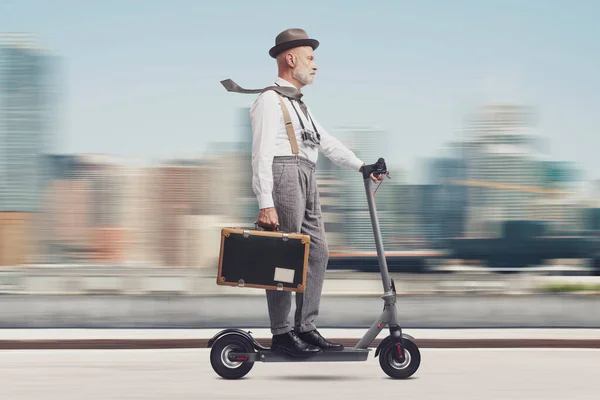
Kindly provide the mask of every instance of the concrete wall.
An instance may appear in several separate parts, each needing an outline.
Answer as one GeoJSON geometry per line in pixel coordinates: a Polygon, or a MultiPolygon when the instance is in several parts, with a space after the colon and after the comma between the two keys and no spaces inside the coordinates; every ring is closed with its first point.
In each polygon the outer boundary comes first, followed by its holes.
{"type": "MultiPolygon", "coordinates": [[[[115,296],[107,295],[85,296],[61,295],[0,295],[0,328],[208,328],[239,327],[244,329],[269,327],[265,296],[175,296],[165,295],[115,296]]],[[[402,296],[397,304],[401,326],[407,328],[533,328],[537,327],[552,328],[568,327],[573,328],[600,328],[600,296],[539,296],[426,296],[402,296]]],[[[325,296],[322,300],[318,324],[321,328],[368,328],[376,319],[382,310],[382,300],[375,296],[325,296]]]]}

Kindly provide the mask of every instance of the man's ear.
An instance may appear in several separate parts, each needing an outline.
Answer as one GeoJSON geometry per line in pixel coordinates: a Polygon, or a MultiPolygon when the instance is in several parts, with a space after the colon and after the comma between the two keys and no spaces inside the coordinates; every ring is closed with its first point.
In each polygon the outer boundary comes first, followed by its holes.
{"type": "Polygon", "coordinates": [[[289,66],[293,68],[294,67],[296,66],[296,56],[291,52],[286,55],[286,61],[289,66]]]}

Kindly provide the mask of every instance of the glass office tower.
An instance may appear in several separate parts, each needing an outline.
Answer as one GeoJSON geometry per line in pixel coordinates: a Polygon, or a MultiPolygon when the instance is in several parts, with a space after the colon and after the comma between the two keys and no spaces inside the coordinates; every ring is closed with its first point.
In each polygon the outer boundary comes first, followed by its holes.
{"type": "Polygon", "coordinates": [[[32,36],[19,34],[2,34],[0,38],[0,254],[0,265],[17,265],[44,260],[42,241],[44,234],[44,224],[41,216],[44,206],[44,191],[49,182],[50,172],[45,155],[53,151],[51,140],[55,131],[57,116],[57,107],[55,86],[57,77],[55,71],[57,57],[40,48],[32,36]]]}
{"type": "Polygon", "coordinates": [[[13,34],[0,35],[0,212],[35,212],[40,210],[42,190],[45,181],[44,154],[51,152],[51,141],[56,119],[56,107],[54,86],[55,80],[54,68],[56,57],[38,47],[30,36],[13,34]]]}

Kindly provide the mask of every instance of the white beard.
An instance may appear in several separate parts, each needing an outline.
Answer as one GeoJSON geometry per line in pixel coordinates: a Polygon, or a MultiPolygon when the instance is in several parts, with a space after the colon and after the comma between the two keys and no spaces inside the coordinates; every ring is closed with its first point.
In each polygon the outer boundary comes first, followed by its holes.
{"type": "Polygon", "coordinates": [[[292,70],[292,76],[297,80],[303,84],[306,85],[310,85],[314,80],[314,75],[311,75],[311,70],[307,68],[302,68],[298,67],[292,70]]]}

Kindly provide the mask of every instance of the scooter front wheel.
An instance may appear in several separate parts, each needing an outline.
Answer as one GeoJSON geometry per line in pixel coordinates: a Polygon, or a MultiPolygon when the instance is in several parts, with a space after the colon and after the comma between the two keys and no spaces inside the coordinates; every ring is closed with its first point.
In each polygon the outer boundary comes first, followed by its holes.
{"type": "Polygon", "coordinates": [[[243,361],[233,361],[229,359],[229,353],[252,353],[255,351],[252,344],[243,336],[235,334],[229,334],[218,339],[213,345],[211,350],[210,359],[213,370],[220,376],[225,379],[240,379],[250,372],[255,362],[243,361]]]}
{"type": "Polygon", "coordinates": [[[416,344],[411,339],[403,339],[404,351],[404,359],[401,359],[399,352],[400,349],[397,344],[391,341],[382,349],[379,355],[379,362],[382,369],[389,377],[396,379],[406,379],[413,375],[418,369],[420,365],[421,357],[420,352],[416,344]]]}

